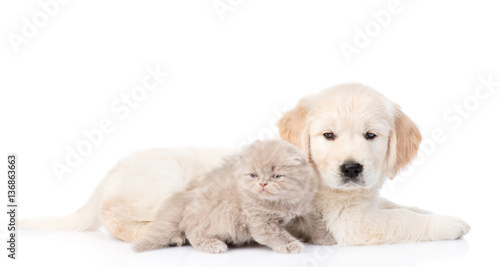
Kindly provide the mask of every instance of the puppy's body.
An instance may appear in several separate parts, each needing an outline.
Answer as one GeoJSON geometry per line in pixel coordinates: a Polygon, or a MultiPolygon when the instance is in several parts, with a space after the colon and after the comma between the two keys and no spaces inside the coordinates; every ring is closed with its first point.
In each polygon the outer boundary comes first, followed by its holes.
{"type": "MultiPolygon", "coordinates": [[[[296,107],[283,116],[279,124],[281,138],[295,145],[308,154],[310,160],[321,179],[321,185],[315,201],[326,223],[339,245],[362,245],[456,239],[468,232],[469,226],[464,221],[454,217],[432,214],[420,209],[401,206],[379,197],[378,192],[386,179],[395,177],[400,170],[410,163],[417,153],[421,138],[418,128],[396,105],[374,90],[361,84],[341,84],[303,98],[296,107]],[[349,173],[344,167],[348,163],[358,168],[349,173]],[[368,132],[376,135],[375,139],[366,139],[368,132]]],[[[236,152],[236,150],[185,149],[171,150],[167,149],[159,153],[155,150],[133,155],[113,169],[99,186],[87,204],[75,214],[64,218],[34,219],[22,222],[25,227],[41,229],[88,230],[95,229],[103,223],[114,236],[126,241],[133,241],[147,232],[163,200],[170,195],[185,190],[194,178],[205,174],[220,165],[223,157],[236,152]],[[150,171],[144,171],[146,166],[153,166],[150,171]]]]}

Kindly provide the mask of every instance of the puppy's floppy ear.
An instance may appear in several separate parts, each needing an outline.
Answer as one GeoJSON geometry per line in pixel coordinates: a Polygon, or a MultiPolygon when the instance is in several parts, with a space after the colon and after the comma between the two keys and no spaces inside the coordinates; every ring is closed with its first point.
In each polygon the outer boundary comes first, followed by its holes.
{"type": "Polygon", "coordinates": [[[281,139],[290,143],[296,146],[300,149],[308,154],[309,144],[309,137],[306,122],[307,117],[312,103],[313,95],[304,97],[300,100],[296,107],[289,111],[284,114],[278,123],[279,132],[281,139]]]}
{"type": "Polygon", "coordinates": [[[398,173],[401,170],[412,161],[417,154],[422,137],[416,124],[405,114],[401,110],[399,106],[396,106],[396,109],[394,125],[389,139],[388,160],[389,177],[393,179],[398,173]]]}

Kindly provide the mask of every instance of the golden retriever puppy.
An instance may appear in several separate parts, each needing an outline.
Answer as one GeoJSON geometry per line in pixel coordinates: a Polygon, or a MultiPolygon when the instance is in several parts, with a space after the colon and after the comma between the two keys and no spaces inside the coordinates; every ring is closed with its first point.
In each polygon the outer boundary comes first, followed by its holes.
{"type": "Polygon", "coordinates": [[[419,209],[400,206],[378,196],[379,190],[387,178],[392,178],[416,156],[421,139],[417,126],[401,111],[400,107],[387,99],[380,93],[364,85],[352,83],[334,86],[316,94],[304,97],[295,108],[286,113],[279,122],[279,129],[281,138],[294,144],[307,153],[323,182],[316,199],[316,204],[328,228],[333,234],[340,245],[365,245],[455,239],[462,237],[470,230],[468,224],[459,218],[433,214],[419,209]]]}
{"type": "MultiPolygon", "coordinates": [[[[421,137],[417,127],[396,105],[374,90],[360,84],[342,84],[327,89],[317,94],[303,98],[295,108],[285,114],[279,122],[280,138],[295,145],[307,153],[322,181],[316,200],[317,207],[322,214],[326,225],[340,245],[359,245],[453,239],[463,236],[470,228],[465,222],[457,218],[431,214],[420,209],[403,207],[379,197],[377,192],[387,177],[392,178],[416,156],[421,137]]],[[[132,155],[123,160],[109,172],[83,207],[70,216],[29,219],[20,221],[21,227],[37,229],[72,230],[84,231],[96,229],[103,225],[114,236],[125,241],[133,241],[141,237],[148,231],[164,200],[175,193],[184,191],[197,179],[202,179],[204,175],[220,165],[223,157],[236,153],[239,149],[193,148],[169,148],[143,151],[132,155]]]]}

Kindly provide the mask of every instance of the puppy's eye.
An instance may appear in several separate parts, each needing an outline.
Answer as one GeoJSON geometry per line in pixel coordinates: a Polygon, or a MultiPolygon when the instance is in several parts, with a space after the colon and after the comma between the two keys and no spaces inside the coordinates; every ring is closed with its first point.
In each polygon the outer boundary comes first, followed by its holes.
{"type": "Polygon", "coordinates": [[[377,137],[377,135],[371,132],[367,132],[366,134],[365,132],[365,136],[364,134],[365,139],[370,140],[375,139],[373,138],[377,137]]]}
{"type": "Polygon", "coordinates": [[[334,140],[335,138],[335,134],[332,132],[327,132],[323,133],[324,138],[328,140],[334,140]]]}
{"type": "Polygon", "coordinates": [[[257,174],[253,173],[249,175],[251,176],[249,177],[253,178],[257,178],[259,176],[257,174]]]}
{"type": "Polygon", "coordinates": [[[274,176],[273,174],[273,179],[278,179],[282,177],[284,175],[276,174],[274,176]]]}

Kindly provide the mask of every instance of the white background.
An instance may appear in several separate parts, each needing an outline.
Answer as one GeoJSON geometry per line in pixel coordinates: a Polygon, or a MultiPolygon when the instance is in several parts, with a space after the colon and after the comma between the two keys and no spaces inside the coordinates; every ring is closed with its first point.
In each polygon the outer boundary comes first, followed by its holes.
{"type": "MultiPolygon", "coordinates": [[[[59,7],[37,31],[18,46],[11,44],[12,35],[21,36],[25,23],[44,10],[37,1],[3,1],[0,5],[0,95],[2,173],[6,173],[6,154],[13,151],[19,156],[19,218],[68,214],[78,209],[87,199],[98,182],[121,157],[139,149],[174,146],[214,146],[233,147],[276,132],[275,124],[281,112],[293,106],[301,97],[338,83],[354,81],[368,84],[402,106],[404,111],[419,125],[427,144],[412,168],[402,176],[387,184],[381,193],[396,202],[464,218],[473,228],[464,240],[413,244],[342,248],[311,246],[302,255],[281,255],[264,248],[244,248],[231,250],[224,255],[208,255],[187,247],[135,254],[129,244],[119,241],[102,232],[79,233],[19,231],[18,261],[8,260],[5,253],[0,253],[2,266],[27,266],[51,264],[55,266],[174,266],[230,266],[323,266],[498,266],[500,179],[498,171],[500,96],[500,86],[480,101],[474,94],[482,76],[500,83],[500,26],[499,4],[494,1],[399,1],[399,10],[378,33],[372,13],[387,9],[389,1],[228,1],[235,6],[220,16],[213,5],[214,1],[88,1],[70,1],[59,7]],[[110,118],[114,127],[71,172],[58,179],[52,166],[56,162],[65,163],[67,147],[74,148],[85,139],[83,132],[98,128],[101,119],[110,118]],[[148,74],[145,67],[158,65],[170,75],[123,119],[110,106],[124,94],[129,94],[148,74]],[[341,43],[353,44],[358,28],[365,32],[365,25],[372,25],[370,42],[347,60],[341,49],[341,43]],[[433,131],[444,131],[445,140],[432,141],[433,131]],[[452,108],[465,103],[468,109],[459,116],[452,108]],[[455,121],[445,121],[446,114],[455,121]]],[[[6,184],[0,192],[2,201],[6,200],[6,184]]],[[[8,221],[3,211],[0,218],[3,226],[8,221]]],[[[5,245],[6,225],[0,231],[5,245]]]]}

